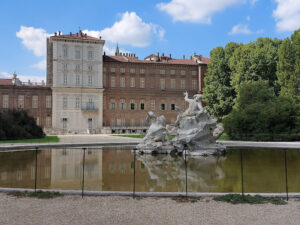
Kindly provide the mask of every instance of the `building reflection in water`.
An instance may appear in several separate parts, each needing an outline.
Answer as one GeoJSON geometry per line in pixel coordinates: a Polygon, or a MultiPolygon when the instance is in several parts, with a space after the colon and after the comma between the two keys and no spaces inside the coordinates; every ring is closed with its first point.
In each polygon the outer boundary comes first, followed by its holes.
{"type": "MultiPolygon", "coordinates": [[[[4,152],[0,153],[0,187],[28,188],[34,188],[35,182],[35,151],[17,151],[13,152],[4,152]]],[[[37,160],[38,158],[37,169],[38,172],[37,177],[37,188],[46,188],[50,186],[51,180],[51,153],[49,150],[45,151],[44,150],[40,151],[40,149],[37,153],[37,160]]]]}
{"type": "MultiPolygon", "coordinates": [[[[86,150],[85,165],[85,190],[106,191],[133,191],[133,179],[134,157],[129,147],[105,147],[104,149],[92,148],[86,150]]],[[[240,158],[239,151],[229,149],[225,157],[200,157],[187,159],[188,192],[241,192],[240,158]]],[[[38,160],[37,167],[37,188],[50,189],[62,189],[79,190],[82,186],[82,177],[83,149],[57,149],[39,150],[37,156],[38,160]]],[[[183,157],[173,157],[169,155],[136,155],[136,191],[171,192],[185,192],[185,165],[183,157]]],[[[283,150],[248,150],[243,152],[244,166],[244,184],[246,192],[285,192],[285,176],[283,150]]],[[[35,151],[0,152],[0,187],[29,188],[34,188],[35,176],[35,151]]],[[[289,191],[294,192],[299,192],[300,182],[299,176],[300,166],[299,162],[300,156],[300,150],[289,150],[287,154],[289,182],[289,191]]]]}
{"type": "MultiPolygon", "coordinates": [[[[51,189],[81,189],[82,181],[82,177],[83,149],[52,149],[51,158],[51,175],[52,173],[51,182],[51,189]]],[[[86,150],[85,155],[85,190],[95,190],[102,191],[102,148],[93,149],[91,148],[86,150]]]]}

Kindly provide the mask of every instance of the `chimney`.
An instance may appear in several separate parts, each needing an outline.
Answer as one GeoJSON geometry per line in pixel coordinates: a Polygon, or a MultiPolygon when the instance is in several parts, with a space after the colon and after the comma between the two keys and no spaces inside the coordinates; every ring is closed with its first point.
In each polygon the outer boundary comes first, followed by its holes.
{"type": "Polygon", "coordinates": [[[87,37],[87,33],[85,33],[85,37],[87,37]]]}
{"type": "Polygon", "coordinates": [[[134,54],[134,59],[136,56],[136,54],[134,54]]]}
{"type": "Polygon", "coordinates": [[[59,31],[59,37],[61,35],[61,31],[59,31]]]}
{"type": "Polygon", "coordinates": [[[169,55],[170,58],[173,58],[171,56],[171,52],[169,55]]]}
{"type": "Polygon", "coordinates": [[[157,52],[157,57],[159,57],[159,52],[157,52]]]}
{"type": "Polygon", "coordinates": [[[191,61],[192,59],[192,57],[194,56],[190,56],[191,61]]]}
{"type": "Polygon", "coordinates": [[[164,53],[162,53],[162,56],[164,56],[164,53]]]}
{"type": "Polygon", "coordinates": [[[105,57],[106,53],[104,50],[104,55],[105,57]]]}
{"type": "Polygon", "coordinates": [[[57,32],[55,32],[55,36],[57,36],[57,32]]]}
{"type": "Polygon", "coordinates": [[[183,59],[185,59],[185,55],[183,55],[183,59]]]}
{"type": "Polygon", "coordinates": [[[101,40],[102,38],[100,35],[99,39],[101,40]]]}

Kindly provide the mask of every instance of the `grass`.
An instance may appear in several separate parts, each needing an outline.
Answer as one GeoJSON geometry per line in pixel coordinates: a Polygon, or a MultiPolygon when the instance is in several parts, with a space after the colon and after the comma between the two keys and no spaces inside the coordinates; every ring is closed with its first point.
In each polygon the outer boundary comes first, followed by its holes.
{"type": "MultiPolygon", "coordinates": [[[[115,136],[124,137],[135,138],[144,138],[145,136],[145,134],[116,134],[111,136],[115,136]]],[[[174,136],[168,134],[169,139],[171,140],[175,137],[174,136]]]]}
{"type": "Polygon", "coordinates": [[[58,192],[41,191],[34,192],[30,192],[24,191],[26,192],[13,191],[15,192],[9,192],[8,195],[16,197],[29,197],[43,199],[49,199],[57,197],[59,197],[64,196],[58,192]]]}
{"type": "Polygon", "coordinates": [[[9,140],[0,140],[0,144],[7,143],[38,143],[55,142],[59,142],[59,138],[56,136],[47,136],[43,138],[26,139],[9,140]]]}
{"type": "Polygon", "coordinates": [[[111,136],[115,136],[124,137],[135,138],[144,138],[145,136],[145,134],[116,134],[111,136]]]}
{"type": "Polygon", "coordinates": [[[233,204],[246,204],[244,203],[253,204],[262,204],[269,203],[277,205],[282,205],[287,204],[287,202],[280,198],[272,197],[263,197],[259,195],[252,196],[250,195],[244,195],[244,199],[242,195],[238,194],[228,194],[223,196],[214,197],[213,200],[218,201],[227,202],[233,204]]]}
{"type": "Polygon", "coordinates": [[[225,133],[224,133],[217,139],[220,141],[224,141],[231,140],[229,136],[225,133]]]}

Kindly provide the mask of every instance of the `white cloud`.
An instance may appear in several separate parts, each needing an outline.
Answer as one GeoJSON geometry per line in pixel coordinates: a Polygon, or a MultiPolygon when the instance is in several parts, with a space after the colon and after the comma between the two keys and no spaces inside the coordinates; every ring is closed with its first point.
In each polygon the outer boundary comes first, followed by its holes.
{"type": "Polygon", "coordinates": [[[12,78],[12,75],[6,72],[0,72],[0,78],[12,78]]]}
{"type": "Polygon", "coordinates": [[[241,34],[251,34],[252,32],[248,27],[248,25],[246,24],[238,24],[234,26],[233,26],[231,31],[229,33],[230,35],[241,34]]]}
{"type": "Polygon", "coordinates": [[[86,30],[82,31],[90,35],[96,37],[102,36],[103,39],[110,42],[123,44],[126,45],[130,45],[136,47],[143,47],[147,46],[152,42],[153,36],[157,36],[159,39],[163,39],[165,33],[164,29],[157,25],[151,23],[147,23],[143,22],[141,18],[134,12],[125,12],[122,16],[120,21],[114,23],[112,26],[99,31],[91,30],[86,30]]]}
{"type": "Polygon", "coordinates": [[[39,62],[31,66],[38,69],[45,70],[46,68],[46,58],[45,60],[46,54],[46,38],[51,35],[47,33],[44,29],[40,28],[29,27],[21,26],[20,31],[16,32],[16,36],[22,40],[22,44],[29,50],[33,52],[35,56],[41,57],[45,58],[39,62]]]}
{"type": "MultiPolygon", "coordinates": [[[[43,79],[45,82],[45,77],[38,76],[22,75],[17,74],[17,78],[18,78],[23,82],[28,82],[29,79],[32,82],[42,82],[43,79]]],[[[10,80],[13,76],[12,74],[5,72],[0,72],[0,77],[3,78],[10,78],[10,80]]]]}
{"type": "Polygon", "coordinates": [[[32,51],[33,51],[36,56],[45,56],[46,54],[46,38],[51,35],[47,33],[44,29],[40,28],[29,27],[21,26],[20,30],[17,33],[16,31],[16,36],[22,40],[22,44],[28,49],[32,51]]]}
{"type": "Polygon", "coordinates": [[[32,67],[37,68],[43,70],[47,69],[46,68],[46,59],[44,59],[39,62],[33,65],[32,66],[32,67]]]}
{"type": "Polygon", "coordinates": [[[277,22],[276,24],[277,30],[281,32],[284,31],[292,31],[298,29],[300,26],[300,1],[298,0],[275,0],[277,3],[277,7],[273,12],[273,16],[277,22]]]}
{"type": "Polygon", "coordinates": [[[172,0],[168,3],[160,3],[156,5],[158,9],[167,13],[172,17],[173,21],[191,22],[204,23],[211,23],[211,18],[214,13],[221,11],[232,5],[246,2],[243,0],[188,0],[172,0]]]}

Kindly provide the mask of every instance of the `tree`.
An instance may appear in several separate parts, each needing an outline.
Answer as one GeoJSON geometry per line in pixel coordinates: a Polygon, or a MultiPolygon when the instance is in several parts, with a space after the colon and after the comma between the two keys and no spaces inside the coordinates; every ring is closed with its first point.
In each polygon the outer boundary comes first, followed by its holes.
{"type": "Polygon", "coordinates": [[[276,82],[277,78],[276,74],[278,58],[278,49],[280,45],[281,41],[277,39],[265,38],[258,38],[255,42],[251,42],[246,45],[241,45],[234,53],[230,60],[229,65],[232,72],[232,79],[231,84],[235,89],[236,93],[237,92],[241,83],[245,81],[254,80],[254,81],[261,80],[268,80],[270,87],[276,87],[276,82]]]}
{"type": "Polygon", "coordinates": [[[216,48],[211,51],[210,56],[211,61],[208,65],[208,71],[205,77],[205,85],[203,93],[203,99],[206,104],[206,108],[211,115],[215,117],[220,118],[227,114],[231,111],[233,104],[233,100],[235,97],[235,93],[230,83],[231,77],[231,71],[229,67],[228,63],[235,49],[239,47],[239,44],[231,42],[226,45],[225,48],[219,47],[216,48]]]}
{"type": "Polygon", "coordinates": [[[279,141],[284,140],[288,141],[293,140],[300,140],[300,136],[298,134],[300,131],[300,110],[299,105],[293,104],[293,99],[286,97],[277,97],[274,92],[274,88],[269,86],[269,82],[260,80],[258,81],[246,81],[240,84],[237,97],[232,112],[222,120],[226,132],[232,139],[239,140],[279,141]]]}
{"type": "Polygon", "coordinates": [[[294,99],[297,104],[300,104],[300,29],[293,33],[291,39],[287,38],[283,41],[278,51],[279,59],[277,67],[277,71],[278,83],[281,87],[281,92],[279,93],[283,96],[286,96],[294,99]]]}

